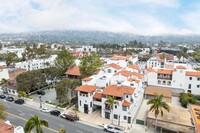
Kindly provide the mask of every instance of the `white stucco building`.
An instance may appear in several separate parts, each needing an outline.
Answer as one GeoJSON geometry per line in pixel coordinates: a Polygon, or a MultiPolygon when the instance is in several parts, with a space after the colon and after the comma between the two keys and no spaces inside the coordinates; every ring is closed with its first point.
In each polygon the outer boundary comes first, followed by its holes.
{"type": "Polygon", "coordinates": [[[15,66],[17,68],[22,68],[28,70],[33,70],[40,69],[48,67],[47,63],[49,63],[51,66],[54,65],[54,62],[57,56],[58,55],[53,55],[48,58],[46,59],[36,59],[20,62],[16,63],[15,66]]]}
{"type": "Polygon", "coordinates": [[[24,53],[25,49],[26,48],[2,48],[1,52],[2,54],[6,54],[10,52],[15,53],[16,53],[16,55],[20,58],[22,58],[22,53],[24,53]]]}
{"type": "Polygon", "coordinates": [[[92,46],[83,46],[79,48],[76,48],[76,51],[83,52],[97,52],[97,48],[95,48],[92,46]]]}
{"type": "Polygon", "coordinates": [[[0,81],[3,79],[9,79],[9,73],[7,68],[0,66],[0,81]]]}

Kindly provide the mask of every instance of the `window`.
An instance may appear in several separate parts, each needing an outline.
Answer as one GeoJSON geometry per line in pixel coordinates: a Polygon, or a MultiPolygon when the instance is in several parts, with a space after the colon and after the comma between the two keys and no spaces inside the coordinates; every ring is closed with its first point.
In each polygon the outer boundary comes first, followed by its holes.
{"type": "Polygon", "coordinates": [[[118,119],[118,115],[114,114],[114,119],[118,119]]]}
{"type": "Polygon", "coordinates": [[[180,70],[180,73],[182,73],[182,70],[180,70]]]}
{"type": "Polygon", "coordinates": [[[200,88],[200,85],[197,85],[197,88],[200,88]]]}
{"type": "Polygon", "coordinates": [[[115,109],[117,109],[117,105],[115,105],[115,109]]]}
{"type": "Polygon", "coordinates": [[[127,116],[124,116],[124,120],[127,120],[127,116]]]}
{"type": "Polygon", "coordinates": [[[90,102],[90,107],[92,107],[92,102],[90,102]]]}
{"type": "Polygon", "coordinates": [[[188,93],[191,93],[191,90],[188,90],[188,93]]]}
{"type": "Polygon", "coordinates": [[[108,73],[111,73],[111,69],[108,69],[108,73]]]}
{"type": "Polygon", "coordinates": [[[80,103],[80,107],[81,105],[81,99],[79,103],[80,103]]]}
{"type": "Polygon", "coordinates": [[[158,80],[158,84],[161,84],[161,82],[162,81],[158,80]]]}
{"type": "Polygon", "coordinates": [[[122,110],[125,111],[127,111],[127,107],[126,106],[122,106],[122,110]]]}
{"type": "Polygon", "coordinates": [[[191,89],[191,84],[189,84],[188,87],[188,89],[191,89]]]}
{"type": "Polygon", "coordinates": [[[118,70],[115,70],[115,74],[117,71],[118,70]]]}
{"type": "Polygon", "coordinates": [[[200,77],[198,77],[197,80],[200,81],[200,77]]]}
{"type": "Polygon", "coordinates": [[[192,80],[192,77],[188,78],[191,80],[192,80]]]}
{"type": "Polygon", "coordinates": [[[126,95],[126,99],[127,98],[130,96],[126,95]]]}

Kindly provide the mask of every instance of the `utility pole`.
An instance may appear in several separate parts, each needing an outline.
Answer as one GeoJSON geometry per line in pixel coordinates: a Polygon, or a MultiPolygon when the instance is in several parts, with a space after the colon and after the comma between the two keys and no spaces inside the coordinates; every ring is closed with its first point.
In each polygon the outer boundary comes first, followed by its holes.
{"type": "Polygon", "coordinates": [[[40,102],[40,110],[42,108],[42,104],[41,95],[39,96],[40,102]]]}

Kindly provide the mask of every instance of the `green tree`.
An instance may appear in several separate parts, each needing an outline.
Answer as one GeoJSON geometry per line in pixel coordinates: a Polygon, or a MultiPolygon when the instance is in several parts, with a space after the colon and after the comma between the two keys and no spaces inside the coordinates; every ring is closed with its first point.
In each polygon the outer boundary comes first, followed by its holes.
{"type": "Polygon", "coordinates": [[[16,80],[17,82],[17,90],[19,91],[23,91],[27,93],[27,94],[32,90],[34,90],[45,85],[46,83],[46,81],[45,74],[40,71],[42,70],[34,70],[32,71],[28,71],[21,74],[17,76],[16,80]]]}
{"type": "Polygon", "coordinates": [[[45,45],[41,45],[38,49],[35,50],[36,55],[41,59],[49,58],[50,56],[49,50],[48,52],[45,45]]]}
{"type": "Polygon", "coordinates": [[[183,107],[187,108],[187,106],[189,103],[194,104],[196,104],[197,100],[195,96],[189,93],[180,93],[180,102],[183,107]]]}
{"type": "Polygon", "coordinates": [[[62,128],[59,129],[58,133],[66,133],[66,129],[62,127],[62,128]]]}
{"type": "Polygon", "coordinates": [[[163,95],[159,95],[155,94],[155,98],[151,99],[146,103],[149,105],[151,105],[150,110],[151,112],[152,110],[155,114],[156,123],[155,126],[155,131],[156,133],[157,125],[157,118],[160,113],[161,113],[161,116],[163,116],[163,109],[167,110],[169,113],[170,109],[170,106],[165,102],[163,102],[163,95]]]}
{"type": "Polygon", "coordinates": [[[79,79],[63,79],[62,81],[58,83],[55,87],[57,100],[60,102],[58,103],[69,103],[70,101],[70,96],[69,96],[72,89],[73,89],[80,85],[81,83],[79,79]]]}
{"type": "Polygon", "coordinates": [[[14,67],[16,62],[20,61],[19,60],[17,55],[15,54],[17,53],[8,52],[10,53],[6,54],[5,58],[6,64],[8,67],[11,66],[13,66],[14,67]]]}
{"type": "MultiPolygon", "coordinates": [[[[8,80],[4,78],[2,78],[1,82],[0,80],[0,85],[5,85],[5,88],[7,88],[9,84],[10,86],[11,82],[8,80]]],[[[9,93],[8,92],[8,94],[9,94],[9,93]]]]}
{"type": "Polygon", "coordinates": [[[0,119],[1,119],[5,120],[6,116],[7,116],[5,112],[6,110],[6,106],[4,104],[0,103],[0,119]]]}
{"type": "Polygon", "coordinates": [[[118,105],[119,104],[118,101],[115,100],[113,96],[108,96],[107,100],[105,102],[107,106],[107,109],[108,107],[111,111],[112,117],[112,125],[113,123],[113,109],[114,105],[118,105]]]}
{"type": "Polygon", "coordinates": [[[26,98],[27,93],[26,95],[26,92],[22,91],[19,91],[18,96],[20,99],[22,96],[23,100],[25,96],[26,98]]]}
{"type": "Polygon", "coordinates": [[[26,123],[24,128],[25,132],[26,133],[30,133],[33,129],[34,127],[36,129],[36,133],[43,133],[42,126],[48,127],[48,122],[44,120],[41,120],[38,116],[34,115],[35,116],[30,117],[28,121],[26,123]]]}
{"type": "Polygon", "coordinates": [[[66,72],[69,68],[75,64],[75,57],[66,50],[63,49],[63,50],[59,52],[57,57],[55,61],[55,66],[61,70],[61,71],[63,75],[65,71],[66,72]]]}
{"type": "Polygon", "coordinates": [[[82,57],[80,61],[81,61],[80,64],[80,69],[82,77],[82,78],[90,76],[97,70],[100,69],[100,68],[103,64],[103,62],[100,58],[96,53],[92,53],[92,54],[82,57]]]}

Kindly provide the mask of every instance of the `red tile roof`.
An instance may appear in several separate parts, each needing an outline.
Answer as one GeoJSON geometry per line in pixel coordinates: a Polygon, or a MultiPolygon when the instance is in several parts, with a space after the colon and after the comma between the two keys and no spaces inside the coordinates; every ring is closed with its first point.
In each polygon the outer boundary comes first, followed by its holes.
{"type": "Polygon", "coordinates": [[[115,55],[111,57],[111,59],[120,60],[124,60],[128,59],[124,56],[115,55]]]}
{"type": "Polygon", "coordinates": [[[135,90],[135,88],[124,86],[111,85],[103,89],[103,95],[107,95],[119,97],[123,97],[124,94],[133,94],[135,90]]]}
{"type": "Polygon", "coordinates": [[[161,59],[164,60],[164,56],[167,60],[174,60],[174,56],[171,54],[164,53],[160,53],[156,55],[161,59]]]}
{"type": "Polygon", "coordinates": [[[148,72],[155,72],[156,74],[156,70],[155,70],[151,67],[150,67],[146,69],[148,72]]]}
{"type": "Polygon", "coordinates": [[[11,125],[6,124],[3,120],[0,120],[0,133],[14,133],[14,127],[11,125]]]}
{"type": "Polygon", "coordinates": [[[118,65],[114,63],[110,63],[112,64],[108,64],[108,66],[114,68],[118,70],[122,68],[118,65]]]}
{"type": "Polygon", "coordinates": [[[197,110],[200,110],[200,106],[198,105],[193,105],[191,104],[190,106],[191,112],[193,116],[194,123],[196,127],[197,133],[200,133],[200,119],[196,118],[199,116],[195,113],[197,112],[200,112],[200,111],[197,110]]]}
{"type": "Polygon", "coordinates": [[[138,70],[139,72],[140,69],[138,65],[134,64],[133,65],[129,64],[128,67],[134,69],[138,70]]]}
{"type": "Polygon", "coordinates": [[[113,75],[120,75],[120,74],[126,77],[129,77],[131,74],[132,73],[126,70],[121,70],[123,71],[118,72],[115,74],[113,75]]]}
{"type": "Polygon", "coordinates": [[[134,72],[133,71],[132,76],[136,76],[137,78],[142,79],[143,78],[143,74],[137,73],[138,72],[134,72]]]}
{"type": "Polygon", "coordinates": [[[26,72],[26,69],[23,69],[19,68],[15,70],[9,72],[9,80],[13,81],[17,79],[15,78],[22,73],[26,72]]]}
{"type": "Polygon", "coordinates": [[[83,85],[79,87],[74,90],[79,91],[80,91],[89,93],[94,91],[100,87],[97,86],[87,85],[83,85]]]}
{"type": "Polygon", "coordinates": [[[5,67],[4,66],[0,66],[0,69],[4,69],[5,67]]]}
{"type": "Polygon", "coordinates": [[[186,76],[200,76],[200,71],[187,71],[186,74],[186,76]]]}
{"type": "Polygon", "coordinates": [[[186,67],[184,66],[176,66],[177,69],[186,69],[186,67]]]}
{"type": "Polygon", "coordinates": [[[102,93],[95,93],[93,97],[93,98],[101,100],[102,98],[102,93]]]}
{"type": "Polygon", "coordinates": [[[125,100],[123,100],[122,105],[128,107],[132,104],[131,103],[125,100]]]}
{"type": "Polygon", "coordinates": [[[94,78],[87,77],[82,79],[84,81],[89,81],[93,79],[94,78]]]}
{"type": "Polygon", "coordinates": [[[164,69],[159,69],[158,68],[157,73],[162,74],[171,74],[175,71],[174,70],[164,69]]]}
{"type": "Polygon", "coordinates": [[[70,75],[81,76],[81,74],[79,66],[74,66],[70,68],[65,72],[66,75],[70,75]]]}

